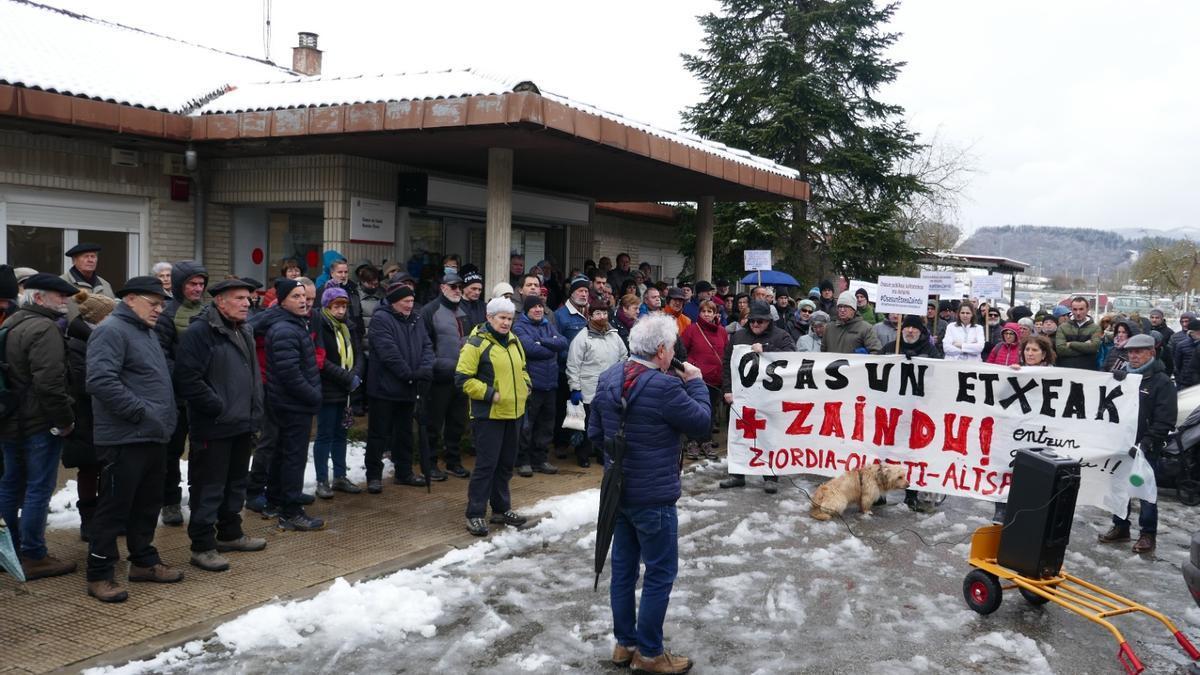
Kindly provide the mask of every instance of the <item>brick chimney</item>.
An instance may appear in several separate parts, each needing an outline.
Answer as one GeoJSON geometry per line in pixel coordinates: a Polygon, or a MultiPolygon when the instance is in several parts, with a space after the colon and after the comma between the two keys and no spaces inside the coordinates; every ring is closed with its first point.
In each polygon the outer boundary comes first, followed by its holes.
{"type": "Polygon", "coordinates": [[[317,48],[318,34],[309,32],[300,32],[298,46],[293,48],[293,70],[309,76],[321,75],[322,52],[317,48]]]}

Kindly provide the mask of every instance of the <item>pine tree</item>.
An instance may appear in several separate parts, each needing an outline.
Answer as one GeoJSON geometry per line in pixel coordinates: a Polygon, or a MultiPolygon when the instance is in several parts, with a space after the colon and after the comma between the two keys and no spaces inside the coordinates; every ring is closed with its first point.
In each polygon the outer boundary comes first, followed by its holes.
{"type": "Polygon", "coordinates": [[[756,203],[720,204],[716,260],[740,260],[739,250],[770,242],[780,266],[812,279],[835,271],[859,279],[909,267],[920,252],[907,241],[905,227],[897,222],[898,208],[923,188],[918,178],[897,168],[921,148],[902,120],[903,108],[877,99],[880,88],[896,79],[902,65],[883,56],[899,35],[881,30],[896,10],[896,2],[877,7],[873,0],[722,0],[722,13],[698,17],[706,34],[700,54],[684,56],[686,67],[704,83],[706,99],[683,112],[685,125],[699,134],[768,157],[799,172],[799,178],[812,186],[811,202],[787,205],[756,203]]]}

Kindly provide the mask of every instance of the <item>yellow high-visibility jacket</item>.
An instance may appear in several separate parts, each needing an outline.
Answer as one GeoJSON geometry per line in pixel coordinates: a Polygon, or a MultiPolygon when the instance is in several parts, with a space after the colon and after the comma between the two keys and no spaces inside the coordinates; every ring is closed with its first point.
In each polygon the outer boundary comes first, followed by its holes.
{"type": "Polygon", "coordinates": [[[524,350],[515,334],[510,331],[507,345],[503,345],[495,335],[487,329],[487,324],[481,324],[474,329],[460,352],[455,375],[455,384],[463,390],[470,400],[471,419],[511,420],[523,417],[531,386],[531,380],[527,370],[524,350]],[[492,400],[498,391],[501,397],[497,403],[492,400]]]}

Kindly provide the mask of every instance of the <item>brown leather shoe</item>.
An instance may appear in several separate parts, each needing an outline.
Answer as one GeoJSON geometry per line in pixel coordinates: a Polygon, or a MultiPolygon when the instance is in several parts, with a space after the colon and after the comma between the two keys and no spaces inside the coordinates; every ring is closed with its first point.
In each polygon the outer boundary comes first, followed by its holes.
{"type": "Polygon", "coordinates": [[[676,675],[688,672],[693,664],[689,658],[681,656],[673,655],[664,650],[662,654],[652,658],[645,658],[639,653],[635,652],[632,659],[631,664],[634,673],[646,673],[676,675]]]}
{"type": "Polygon", "coordinates": [[[102,580],[87,582],[87,591],[88,595],[106,603],[116,603],[123,602],[127,599],[128,595],[126,591],[111,580],[102,580]]]}
{"type": "Polygon", "coordinates": [[[1152,533],[1142,533],[1132,548],[1133,552],[1141,554],[1144,553],[1150,553],[1154,551],[1156,547],[1156,535],[1152,533]]]}
{"type": "Polygon", "coordinates": [[[1131,539],[1129,529],[1114,525],[1106,532],[1098,536],[1098,540],[1102,543],[1111,543],[1128,541],[1131,539]]]}
{"type": "Polygon", "coordinates": [[[182,580],[184,575],[182,571],[171,568],[161,563],[158,563],[151,567],[142,567],[131,565],[129,569],[129,582],[175,583],[182,580]]]}
{"type": "Polygon", "coordinates": [[[69,574],[76,570],[76,563],[63,561],[48,555],[39,560],[21,557],[20,560],[24,575],[27,581],[69,574]]]}
{"type": "Polygon", "coordinates": [[[629,667],[634,656],[637,650],[637,646],[629,647],[617,644],[614,648],[611,661],[615,666],[623,668],[629,667]]]}

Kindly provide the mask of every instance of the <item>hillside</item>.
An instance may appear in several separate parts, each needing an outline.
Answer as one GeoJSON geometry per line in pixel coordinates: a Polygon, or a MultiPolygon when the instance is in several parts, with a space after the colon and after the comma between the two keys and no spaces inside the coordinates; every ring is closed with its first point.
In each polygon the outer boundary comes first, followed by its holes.
{"type": "Polygon", "coordinates": [[[1097,267],[1103,270],[1110,270],[1129,263],[1134,253],[1164,242],[1162,237],[1125,238],[1121,233],[1096,229],[1022,225],[981,228],[955,248],[956,252],[1002,256],[1030,264],[1029,272],[1045,276],[1052,276],[1061,272],[1082,269],[1086,272],[1094,272],[1097,267]]]}

